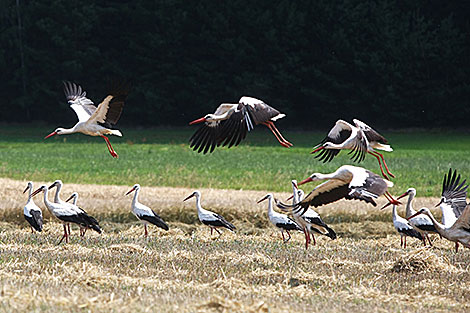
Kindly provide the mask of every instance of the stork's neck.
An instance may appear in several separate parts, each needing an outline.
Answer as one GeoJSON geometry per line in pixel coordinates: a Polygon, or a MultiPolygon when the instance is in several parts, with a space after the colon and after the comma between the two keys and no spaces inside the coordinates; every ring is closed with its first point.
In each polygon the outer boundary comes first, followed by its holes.
{"type": "Polygon", "coordinates": [[[292,184],[293,192],[293,204],[294,206],[297,202],[298,204],[299,199],[298,198],[298,194],[297,189],[294,184],[292,184]]]}
{"type": "Polygon", "coordinates": [[[137,205],[135,204],[138,203],[138,198],[140,190],[141,189],[136,189],[134,195],[132,203],[133,206],[137,205]]]}
{"type": "Polygon", "coordinates": [[[32,200],[32,196],[31,195],[33,190],[32,186],[30,189],[29,187],[28,194],[28,202],[32,200]]]}
{"type": "Polygon", "coordinates": [[[406,207],[406,216],[407,218],[412,215],[416,213],[412,206],[412,202],[415,196],[415,193],[411,192],[408,197],[408,199],[406,207]]]}
{"type": "Polygon", "coordinates": [[[423,214],[426,214],[431,220],[436,229],[439,233],[440,234],[444,236],[446,232],[446,227],[442,224],[438,222],[430,212],[426,212],[423,214]]]}
{"type": "Polygon", "coordinates": [[[51,205],[51,203],[48,198],[48,190],[47,188],[43,191],[44,193],[44,203],[46,206],[50,211],[52,210],[51,205]]]}
{"type": "Polygon", "coordinates": [[[198,213],[199,214],[203,213],[204,212],[208,210],[203,209],[201,205],[200,196],[198,195],[196,195],[196,205],[198,213]]]}
{"type": "Polygon", "coordinates": [[[268,199],[268,216],[272,216],[274,215],[273,204],[273,199],[274,198],[270,197],[268,199]]]}
{"type": "Polygon", "coordinates": [[[60,203],[62,202],[60,198],[60,193],[62,186],[62,184],[58,183],[56,187],[56,192],[54,198],[54,202],[56,203],[60,203]]]}
{"type": "Polygon", "coordinates": [[[78,200],[78,195],[74,195],[73,202],[72,201],[73,205],[77,205],[76,204],[78,200]]]}
{"type": "Polygon", "coordinates": [[[396,221],[398,218],[397,209],[396,211],[396,206],[397,205],[393,204],[392,209],[392,215],[393,221],[396,221]]]}
{"type": "Polygon", "coordinates": [[[58,132],[58,135],[70,134],[78,132],[77,131],[77,125],[80,123],[78,123],[71,128],[66,129],[68,128],[62,128],[59,134],[58,132]]]}

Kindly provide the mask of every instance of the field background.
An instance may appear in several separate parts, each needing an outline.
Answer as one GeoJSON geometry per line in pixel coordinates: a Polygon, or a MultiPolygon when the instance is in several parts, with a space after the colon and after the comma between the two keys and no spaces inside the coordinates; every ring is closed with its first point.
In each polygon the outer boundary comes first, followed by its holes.
{"type": "MultiPolygon", "coordinates": [[[[210,155],[199,155],[188,149],[187,141],[193,129],[123,130],[124,138],[110,138],[120,158],[116,161],[110,157],[102,139],[78,135],[41,140],[55,127],[28,128],[2,125],[0,129],[0,215],[1,311],[23,310],[34,311],[156,311],[163,312],[186,311],[304,312],[311,311],[408,311],[413,312],[468,311],[469,249],[463,249],[455,255],[452,243],[434,238],[435,247],[423,249],[419,242],[410,238],[407,250],[401,249],[391,221],[391,210],[382,211],[359,202],[343,201],[319,208],[319,212],[340,237],[334,241],[317,236],[317,246],[304,250],[302,233],[296,233],[288,244],[282,244],[279,233],[267,223],[266,203],[257,205],[256,201],[270,191],[283,200],[290,194],[290,179],[303,179],[313,172],[329,172],[350,161],[346,152],[329,164],[320,163],[309,154],[312,148],[326,134],[317,132],[282,132],[295,146],[289,150],[278,146],[273,136],[263,129],[256,129],[239,148],[221,149],[210,155]],[[26,197],[22,192],[28,180],[34,180],[35,187],[57,179],[64,180],[63,199],[75,190],[80,193],[79,204],[99,220],[104,230],[102,236],[89,232],[83,241],[74,227],[71,244],[56,246],[63,228],[45,211],[46,226],[42,234],[31,234],[22,216],[22,210],[26,197]],[[130,212],[131,196],[123,196],[136,181],[143,186],[140,200],[151,207],[170,223],[170,232],[165,232],[151,226],[149,239],[143,239],[143,227],[130,212]],[[202,191],[202,205],[223,215],[237,226],[236,234],[226,232],[218,239],[210,237],[209,230],[198,222],[194,201],[181,202],[196,188],[202,191]]],[[[465,133],[416,130],[384,133],[396,151],[384,155],[396,179],[392,194],[398,195],[413,185],[419,192],[414,208],[429,206],[440,217],[434,206],[438,201],[443,175],[450,167],[455,168],[465,177],[469,177],[470,167],[466,151],[470,141],[465,133]]],[[[361,166],[379,172],[376,160],[369,156],[361,166]]],[[[37,196],[35,202],[43,207],[41,196],[37,196]]],[[[309,191],[315,184],[308,184],[304,190],[309,191]]]]}

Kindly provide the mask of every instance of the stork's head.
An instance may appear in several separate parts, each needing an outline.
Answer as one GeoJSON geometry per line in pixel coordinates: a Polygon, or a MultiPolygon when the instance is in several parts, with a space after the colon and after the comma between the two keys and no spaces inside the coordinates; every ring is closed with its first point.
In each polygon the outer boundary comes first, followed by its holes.
{"type": "Polygon", "coordinates": [[[43,185],[41,186],[30,195],[33,196],[34,196],[42,191],[43,192],[47,191],[48,189],[49,188],[45,185],[43,185]]]}
{"type": "Polygon", "coordinates": [[[135,184],[132,188],[133,189],[131,189],[124,195],[127,195],[134,191],[138,191],[140,190],[140,186],[139,184],[135,184]]]}
{"type": "Polygon", "coordinates": [[[319,176],[323,175],[320,173],[314,173],[311,175],[310,176],[299,183],[298,184],[298,185],[302,185],[309,182],[321,180],[323,179],[319,176]]]}
{"type": "Polygon", "coordinates": [[[214,114],[208,114],[203,117],[190,122],[189,125],[198,124],[198,123],[207,122],[212,122],[214,120],[215,116],[214,114]]]}
{"type": "Polygon", "coordinates": [[[256,202],[259,203],[267,199],[268,199],[272,200],[274,197],[272,193],[268,193],[268,194],[256,202]]]}
{"type": "Polygon", "coordinates": [[[27,184],[27,186],[25,190],[22,192],[24,193],[30,189],[34,188],[33,187],[33,184],[30,180],[27,184]]]}
{"type": "Polygon", "coordinates": [[[200,191],[197,190],[195,191],[190,195],[183,200],[184,201],[185,201],[193,197],[197,197],[195,198],[199,199],[201,195],[200,191]]]}
{"type": "Polygon", "coordinates": [[[44,138],[45,139],[46,139],[55,135],[61,135],[65,130],[65,128],[60,128],[60,127],[58,128],[44,138]]]}
{"type": "Polygon", "coordinates": [[[55,182],[51,184],[48,188],[50,189],[54,187],[62,186],[63,184],[61,180],[56,180],[55,182]]]}
{"type": "Polygon", "coordinates": [[[406,196],[410,196],[409,195],[413,197],[416,195],[416,189],[414,188],[409,188],[409,189],[397,198],[397,200],[398,200],[406,196]]]}
{"type": "Polygon", "coordinates": [[[422,209],[421,209],[413,215],[411,215],[411,216],[406,219],[409,220],[421,214],[425,214],[429,216],[431,215],[431,214],[428,208],[423,207],[422,209]]]}
{"type": "Polygon", "coordinates": [[[64,202],[67,202],[73,199],[74,199],[75,202],[75,200],[78,196],[78,194],[79,193],[75,192],[64,202]]]}

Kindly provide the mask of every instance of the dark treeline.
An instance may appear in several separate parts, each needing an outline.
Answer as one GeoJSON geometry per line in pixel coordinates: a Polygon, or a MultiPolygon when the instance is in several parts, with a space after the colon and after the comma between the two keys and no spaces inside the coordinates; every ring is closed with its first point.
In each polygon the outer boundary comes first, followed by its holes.
{"type": "Polygon", "coordinates": [[[19,0],[0,0],[0,121],[27,122],[41,121],[69,126],[75,122],[75,116],[66,104],[62,91],[61,80],[71,80],[82,84],[91,99],[98,103],[105,95],[107,82],[117,77],[131,79],[134,86],[120,123],[147,126],[182,125],[215,109],[219,103],[237,101],[241,95],[250,95],[262,99],[289,115],[282,122],[284,126],[314,129],[331,125],[338,118],[348,119],[357,117],[377,127],[442,127],[465,126],[470,114],[470,5],[468,1],[414,0],[325,0],[313,1],[233,0],[229,1],[135,0],[125,4],[121,1],[19,0]]]}

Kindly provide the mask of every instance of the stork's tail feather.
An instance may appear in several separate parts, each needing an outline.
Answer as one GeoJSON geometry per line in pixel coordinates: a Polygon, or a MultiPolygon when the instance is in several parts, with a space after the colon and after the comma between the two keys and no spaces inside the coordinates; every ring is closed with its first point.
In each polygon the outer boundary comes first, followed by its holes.
{"type": "Polygon", "coordinates": [[[390,145],[378,143],[377,142],[374,146],[374,148],[380,150],[388,152],[392,152],[393,150],[393,149],[390,145]]]}
{"type": "Polygon", "coordinates": [[[111,134],[114,135],[121,137],[122,137],[122,133],[118,130],[111,130],[111,134]]]}

